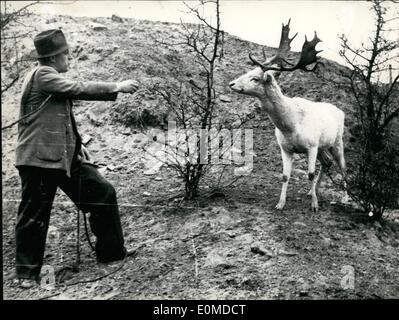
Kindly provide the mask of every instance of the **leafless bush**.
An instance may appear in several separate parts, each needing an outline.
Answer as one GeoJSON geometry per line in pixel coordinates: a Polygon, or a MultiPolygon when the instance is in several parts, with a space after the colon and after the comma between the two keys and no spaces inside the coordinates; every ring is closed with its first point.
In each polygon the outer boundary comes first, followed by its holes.
{"type": "Polygon", "coordinates": [[[368,212],[372,211],[373,218],[381,218],[385,209],[398,205],[399,193],[399,130],[398,126],[399,110],[399,77],[398,68],[391,65],[399,63],[399,40],[389,40],[388,34],[392,32],[398,32],[397,24],[399,20],[399,13],[389,12],[384,1],[374,0],[372,6],[375,17],[375,29],[368,42],[359,48],[352,46],[345,34],[340,36],[342,49],[340,54],[350,66],[350,70],[340,68],[341,78],[334,83],[349,90],[356,102],[356,124],[350,129],[352,136],[352,156],[348,164],[350,169],[347,179],[350,196],[368,212]],[[389,82],[383,80],[389,74],[389,82]]]}
{"type": "MultiPolygon", "coordinates": [[[[194,67],[192,73],[197,73],[195,77],[180,77],[178,86],[154,85],[154,91],[156,95],[161,97],[175,120],[176,128],[181,134],[176,137],[175,142],[167,145],[165,151],[167,158],[166,165],[174,170],[184,182],[186,199],[192,199],[198,196],[199,187],[201,180],[216,164],[223,165],[224,161],[230,161],[230,154],[232,143],[231,137],[223,139],[223,130],[227,122],[222,122],[217,99],[219,95],[215,78],[215,67],[223,57],[223,32],[220,27],[220,14],[219,1],[202,1],[198,7],[186,4],[190,13],[195,15],[199,23],[195,25],[182,24],[183,31],[180,32],[180,42],[172,43],[160,42],[170,48],[180,47],[186,49],[193,58],[194,67]],[[215,17],[213,25],[202,15],[201,11],[205,5],[215,7],[215,17]]],[[[235,121],[235,128],[239,128],[247,120],[245,116],[235,121]]],[[[228,129],[232,129],[234,125],[230,125],[228,129]]],[[[168,136],[172,134],[169,129],[168,136]]]]}
{"type": "Polygon", "coordinates": [[[8,90],[13,87],[15,83],[19,80],[22,73],[29,65],[32,60],[28,53],[24,53],[21,45],[21,41],[26,38],[30,38],[35,29],[33,27],[25,25],[24,23],[28,17],[32,14],[30,10],[33,6],[37,5],[39,1],[32,2],[25,5],[19,9],[13,9],[9,2],[11,1],[1,1],[0,27],[1,29],[1,82],[1,95],[8,90]],[[22,28],[17,27],[22,26],[22,28]],[[20,29],[24,31],[19,31],[20,29]]]}

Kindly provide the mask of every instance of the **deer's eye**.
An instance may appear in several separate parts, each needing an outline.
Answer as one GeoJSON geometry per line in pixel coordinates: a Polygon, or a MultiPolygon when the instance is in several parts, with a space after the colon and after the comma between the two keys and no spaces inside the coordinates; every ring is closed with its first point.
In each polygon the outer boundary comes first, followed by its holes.
{"type": "Polygon", "coordinates": [[[251,81],[258,82],[261,80],[258,78],[252,78],[251,81]]]}

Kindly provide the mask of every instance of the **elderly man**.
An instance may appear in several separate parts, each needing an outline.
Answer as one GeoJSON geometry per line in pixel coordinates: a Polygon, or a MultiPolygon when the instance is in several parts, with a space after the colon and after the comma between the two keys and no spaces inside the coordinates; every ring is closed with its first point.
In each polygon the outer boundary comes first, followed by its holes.
{"type": "Polygon", "coordinates": [[[27,288],[34,286],[38,281],[42,265],[51,210],[57,187],[60,187],[83,212],[90,212],[90,222],[91,228],[96,237],[95,249],[97,261],[104,263],[124,259],[127,253],[124,243],[115,189],[105,178],[101,176],[94,165],[90,163],[88,152],[83,146],[76,126],[72,108],[72,100],[90,100],[115,101],[119,92],[134,93],[138,87],[138,83],[132,79],[121,82],[79,82],[64,78],[61,74],[68,71],[69,48],[62,30],[49,30],[40,33],[34,39],[39,65],[29,72],[23,84],[20,106],[20,118],[18,133],[18,144],[16,150],[16,165],[21,179],[22,189],[22,200],[19,207],[16,228],[16,275],[22,287],[27,288]]]}

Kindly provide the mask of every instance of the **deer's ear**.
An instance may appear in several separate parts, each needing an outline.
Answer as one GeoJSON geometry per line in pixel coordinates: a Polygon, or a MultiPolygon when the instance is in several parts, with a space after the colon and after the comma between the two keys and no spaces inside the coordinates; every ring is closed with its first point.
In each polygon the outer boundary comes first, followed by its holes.
{"type": "Polygon", "coordinates": [[[265,72],[263,76],[263,79],[265,83],[270,83],[272,80],[272,75],[270,73],[266,72],[265,72]]]}

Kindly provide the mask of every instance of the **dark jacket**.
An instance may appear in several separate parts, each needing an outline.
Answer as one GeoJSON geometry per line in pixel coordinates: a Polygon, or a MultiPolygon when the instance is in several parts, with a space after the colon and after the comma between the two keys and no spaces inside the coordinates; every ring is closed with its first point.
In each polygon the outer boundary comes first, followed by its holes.
{"type": "Polygon", "coordinates": [[[40,107],[44,100],[51,94],[51,97],[40,111],[36,112],[19,122],[18,131],[18,142],[16,150],[16,167],[23,166],[32,166],[65,170],[69,177],[72,161],[75,151],[79,151],[81,147],[81,138],[78,132],[72,110],[72,99],[79,100],[90,100],[115,101],[117,97],[117,83],[91,82],[75,82],[62,77],[54,68],[47,66],[39,66],[30,71],[26,77],[22,87],[22,92],[20,106],[20,117],[40,107]]]}

